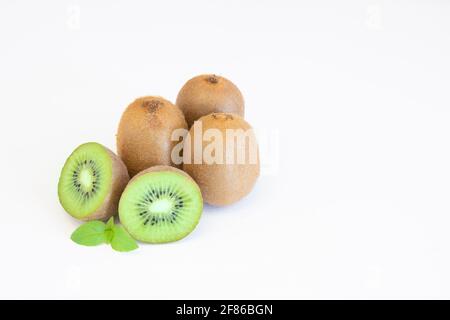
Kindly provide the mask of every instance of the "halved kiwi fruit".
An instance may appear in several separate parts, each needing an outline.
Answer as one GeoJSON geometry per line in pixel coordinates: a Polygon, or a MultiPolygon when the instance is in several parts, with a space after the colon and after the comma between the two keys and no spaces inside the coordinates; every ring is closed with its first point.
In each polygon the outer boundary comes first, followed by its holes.
{"type": "Polygon", "coordinates": [[[211,205],[222,206],[232,204],[247,195],[253,188],[260,172],[260,168],[258,148],[255,136],[251,126],[242,118],[236,114],[224,113],[214,113],[201,118],[192,126],[184,143],[183,152],[184,163],[183,168],[198,184],[201,189],[204,200],[211,205]],[[206,139],[208,132],[214,135],[210,139],[206,139]],[[200,162],[196,161],[196,153],[200,155],[200,162]],[[210,150],[211,159],[205,159],[210,150]],[[214,143],[217,148],[211,148],[214,143]],[[197,141],[201,142],[199,146],[197,141]]]}
{"type": "Polygon", "coordinates": [[[137,99],[127,107],[121,118],[117,135],[117,147],[119,155],[127,166],[130,176],[133,176],[139,172],[155,165],[180,165],[173,162],[171,155],[172,149],[177,145],[178,141],[174,141],[170,138],[175,129],[187,129],[187,125],[183,114],[179,108],[167,100],[160,97],[152,96],[145,96],[137,99]]]}
{"type": "Polygon", "coordinates": [[[203,202],[201,192],[194,180],[181,170],[168,166],[155,166],[140,173],[131,180],[125,189],[119,203],[119,217],[122,224],[134,238],[143,242],[156,243],[172,242],[183,238],[192,232],[198,223],[203,209],[203,202]]]}
{"type": "Polygon", "coordinates": [[[123,162],[111,151],[105,147],[97,143],[92,142],[83,144],[76,148],[66,161],[61,173],[58,186],[58,193],[59,199],[63,207],[69,214],[78,219],[82,220],[105,219],[116,214],[119,200],[121,194],[129,180],[127,170],[123,162]]]}
{"type": "Polygon", "coordinates": [[[221,112],[237,114],[244,117],[244,99],[238,87],[229,80],[220,76],[212,74],[203,74],[195,77],[191,79],[183,86],[178,95],[176,104],[183,112],[189,127],[193,125],[194,121],[203,116],[213,113],[217,113],[221,112]]]}

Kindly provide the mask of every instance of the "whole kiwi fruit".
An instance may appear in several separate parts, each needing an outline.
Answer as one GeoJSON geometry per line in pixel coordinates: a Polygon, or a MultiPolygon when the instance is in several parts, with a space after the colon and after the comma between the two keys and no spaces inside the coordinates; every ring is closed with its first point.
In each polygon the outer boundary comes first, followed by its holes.
{"type": "Polygon", "coordinates": [[[260,172],[259,153],[255,135],[250,125],[241,117],[235,114],[225,113],[214,113],[202,117],[194,123],[184,141],[183,158],[183,169],[196,181],[200,188],[205,202],[217,206],[222,206],[234,203],[248,194],[253,188],[260,172]]]}
{"type": "Polygon", "coordinates": [[[180,109],[169,101],[161,97],[153,96],[145,96],[137,99],[127,107],[120,120],[117,136],[117,147],[118,153],[126,165],[130,176],[134,176],[139,172],[156,165],[164,165],[181,166],[181,163],[175,164],[172,160],[171,154],[172,150],[178,143],[178,141],[172,141],[171,136],[174,130],[179,129],[187,130],[187,125],[183,114],[180,109]]]}
{"type": "Polygon", "coordinates": [[[244,99],[238,87],[229,80],[220,76],[212,74],[203,74],[195,77],[189,80],[181,89],[177,97],[176,103],[183,112],[189,127],[191,127],[194,121],[205,115],[212,113],[235,113],[244,118],[244,99]]]}
{"type": "Polygon", "coordinates": [[[107,219],[117,213],[119,200],[122,193],[129,180],[129,176],[125,165],[120,158],[104,146],[93,142],[89,142],[81,145],[75,149],[66,161],[61,173],[58,185],[58,194],[60,202],[65,210],[74,217],[80,220],[84,220],[107,219]]]}

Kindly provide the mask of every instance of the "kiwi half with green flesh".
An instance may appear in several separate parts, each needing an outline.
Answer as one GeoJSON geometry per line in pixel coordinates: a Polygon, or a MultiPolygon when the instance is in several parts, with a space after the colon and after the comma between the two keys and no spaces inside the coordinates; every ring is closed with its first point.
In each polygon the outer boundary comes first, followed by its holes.
{"type": "Polygon", "coordinates": [[[66,161],[61,173],[58,185],[58,194],[60,202],[65,210],[74,217],[80,220],[106,219],[116,214],[118,209],[118,204],[121,194],[129,180],[128,172],[123,162],[112,151],[97,143],[92,142],[83,144],[76,148],[66,161]]]}
{"type": "Polygon", "coordinates": [[[229,80],[220,76],[212,74],[203,74],[195,77],[191,79],[183,86],[178,95],[176,103],[184,114],[189,127],[193,125],[194,121],[205,115],[222,112],[237,114],[244,118],[244,99],[238,87],[229,80]]]}
{"type": "Polygon", "coordinates": [[[117,146],[118,154],[127,166],[130,176],[133,176],[143,170],[156,165],[171,165],[175,166],[180,164],[173,163],[171,155],[173,149],[178,143],[178,141],[174,141],[170,138],[175,129],[187,129],[187,125],[183,114],[179,108],[167,100],[161,97],[151,96],[145,96],[137,99],[127,107],[122,116],[120,122],[117,135],[117,146]]]}
{"type": "MultiPolygon", "coordinates": [[[[211,205],[220,206],[228,205],[236,202],[251,192],[260,173],[260,167],[259,156],[256,139],[251,126],[242,118],[238,115],[226,113],[213,113],[199,119],[191,128],[188,134],[189,139],[185,139],[183,150],[183,155],[184,159],[183,170],[189,174],[198,184],[201,189],[204,201],[211,205]],[[194,135],[199,134],[206,136],[205,132],[209,130],[214,130],[220,134],[223,140],[222,146],[223,150],[215,150],[214,153],[219,153],[223,155],[222,162],[218,162],[209,163],[205,159],[205,152],[201,153],[202,159],[201,163],[195,163],[195,149],[194,142],[199,139],[194,135]],[[233,148],[228,148],[228,140],[227,130],[231,130],[239,134],[240,132],[248,134],[243,143],[237,143],[237,138],[233,144],[233,148]],[[246,156],[240,163],[237,159],[239,154],[246,156]],[[231,158],[233,161],[226,160],[231,158]]],[[[205,151],[211,142],[200,137],[201,144],[201,150],[205,151]]]]}
{"type": "Polygon", "coordinates": [[[163,243],[176,241],[182,239],[193,231],[198,223],[203,209],[203,202],[201,192],[198,186],[190,176],[181,170],[168,166],[155,166],[140,173],[131,180],[123,192],[119,205],[119,217],[122,224],[133,237],[139,241],[151,243],[163,243]]]}

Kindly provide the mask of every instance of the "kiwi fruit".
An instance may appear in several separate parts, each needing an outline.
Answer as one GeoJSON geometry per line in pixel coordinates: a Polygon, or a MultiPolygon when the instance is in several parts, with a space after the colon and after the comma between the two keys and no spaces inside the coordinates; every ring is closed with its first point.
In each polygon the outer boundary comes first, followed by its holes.
{"type": "Polygon", "coordinates": [[[207,74],[197,76],[189,80],[182,88],[177,96],[176,105],[180,107],[184,114],[189,127],[193,125],[194,121],[203,116],[213,113],[219,113],[221,112],[238,114],[239,116],[244,117],[244,99],[239,89],[229,80],[223,77],[211,74],[207,74]]]}
{"type": "Polygon", "coordinates": [[[119,199],[121,194],[129,180],[128,172],[124,163],[112,151],[97,143],[91,142],[83,144],[76,148],[66,161],[61,173],[58,185],[58,194],[60,202],[65,210],[74,217],[81,220],[107,219],[117,213],[119,199]]]}
{"type": "Polygon", "coordinates": [[[183,168],[198,184],[202,192],[204,201],[212,205],[219,206],[231,204],[246,196],[252,189],[260,173],[259,153],[255,136],[251,126],[242,118],[236,114],[224,113],[214,113],[202,117],[193,125],[185,139],[183,148],[183,168]],[[204,158],[211,143],[206,138],[206,132],[211,129],[223,140],[211,154],[214,158],[213,161],[204,158]],[[227,131],[239,134],[248,133],[247,137],[239,143],[235,138],[228,137],[227,131]],[[200,146],[200,161],[197,161],[196,150],[200,146]]]}
{"type": "Polygon", "coordinates": [[[119,204],[119,217],[122,224],[133,237],[139,241],[151,243],[159,243],[172,242],[183,238],[192,232],[198,223],[203,209],[203,202],[201,192],[198,186],[192,178],[184,172],[176,168],[168,166],[155,166],[141,172],[131,179],[124,191],[119,204]]]}
{"type": "Polygon", "coordinates": [[[153,96],[145,96],[137,99],[127,107],[120,120],[117,136],[117,145],[118,153],[126,165],[130,176],[134,176],[139,172],[156,165],[166,165],[179,166],[182,164],[176,164],[172,162],[171,154],[172,150],[178,142],[171,139],[171,135],[175,129],[187,129],[187,125],[183,114],[179,108],[164,98],[153,96]]]}

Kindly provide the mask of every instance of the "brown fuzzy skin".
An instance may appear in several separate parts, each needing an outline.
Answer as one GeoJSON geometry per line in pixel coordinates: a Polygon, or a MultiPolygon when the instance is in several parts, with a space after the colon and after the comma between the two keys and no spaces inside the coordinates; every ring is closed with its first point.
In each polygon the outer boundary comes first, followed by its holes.
{"type": "Polygon", "coordinates": [[[111,158],[112,162],[112,177],[110,190],[103,203],[101,207],[96,211],[90,215],[82,219],[83,221],[98,220],[105,220],[117,214],[118,210],[118,204],[122,193],[129,181],[129,177],[127,169],[125,165],[121,159],[108,148],[104,147],[109,154],[111,158]]]}
{"type": "MultiPolygon", "coordinates": [[[[212,205],[219,206],[228,205],[238,201],[249,193],[253,188],[260,172],[259,154],[257,154],[257,159],[256,163],[250,163],[248,155],[249,153],[249,143],[245,143],[241,152],[245,152],[246,157],[244,163],[239,163],[229,164],[225,162],[220,164],[215,163],[209,164],[205,163],[204,158],[202,164],[194,164],[194,144],[195,138],[194,134],[197,123],[188,131],[191,138],[191,148],[187,147],[188,139],[185,140],[184,151],[184,162],[183,169],[197,182],[201,189],[204,201],[212,205]],[[192,160],[188,164],[187,157],[192,160]]],[[[202,123],[203,133],[208,129],[218,129],[222,133],[224,149],[226,147],[226,129],[241,129],[246,130],[251,129],[250,125],[238,115],[222,113],[216,113],[201,117],[198,121],[202,123]]],[[[212,141],[202,141],[203,150],[212,141]]],[[[238,152],[238,144],[234,143],[234,151],[235,157],[238,152]]],[[[230,151],[225,149],[223,153],[225,161],[226,153],[230,151]]]]}
{"type": "Polygon", "coordinates": [[[175,166],[171,158],[171,152],[178,141],[171,141],[171,136],[174,129],[187,129],[187,124],[183,114],[179,108],[164,98],[152,96],[148,96],[139,98],[129,105],[123,114],[119,125],[117,137],[117,145],[118,153],[126,165],[129,173],[131,177],[148,168],[157,165],[170,165],[175,166]]]}
{"type": "Polygon", "coordinates": [[[194,121],[203,116],[213,113],[220,113],[220,112],[237,114],[244,118],[244,100],[239,88],[226,78],[220,76],[209,74],[203,74],[195,77],[191,79],[183,86],[178,95],[176,103],[183,112],[189,127],[193,125],[194,121]]]}

